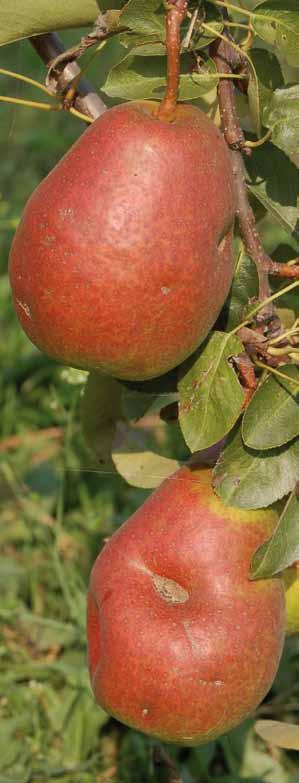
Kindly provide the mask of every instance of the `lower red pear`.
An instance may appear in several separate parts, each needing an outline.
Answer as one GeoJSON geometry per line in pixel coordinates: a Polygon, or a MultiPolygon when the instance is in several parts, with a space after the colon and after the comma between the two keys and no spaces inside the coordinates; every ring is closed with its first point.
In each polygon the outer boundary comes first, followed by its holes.
{"type": "Polygon", "coordinates": [[[280,577],[252,582],[248,578],[250,563],[254,552],[271,534],[277,522],[276,514],[270,510],[247,510],[226,506],[211,490],[211,470],[190,464],[182,468],[165,481],[133,516],[114,534],[98,557],[92,570],[88,599],[88,659],[92,687],[96,700],[108,713],[129,726],[165,741],[190,746],[208,742],[238,725],[258,706],[271,686],[280,660],[284,638],[285,615],[283,583],[280,577]]]}
{"type": "Polygon", "coordinates": [[[204,339],[214,323],[227,297],[233,274],[232,234],[235,208],[235,197],[230,152],[220,132],[202,111],[189,105],[177,105],[173,122],[162,120],[157,115],[159,104],[152,102],[133,102],[113,107],[94,122],[37,188],[29,200],[12,244],[9,267],[15,309],[26,334],[42,350],[63,363],[88,370],[97,369],[122,379],[143,380],[161,375],[186,359],[204,339]]]}

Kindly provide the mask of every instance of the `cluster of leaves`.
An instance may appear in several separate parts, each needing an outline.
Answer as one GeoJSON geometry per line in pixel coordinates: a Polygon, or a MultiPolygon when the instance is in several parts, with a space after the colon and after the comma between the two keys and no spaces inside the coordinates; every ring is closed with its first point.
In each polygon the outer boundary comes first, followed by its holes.
{"type": "Polygon", "coordinates": [[[283,510],[277,530],[261,560],[260,554],[253,575],[257,578],[279,572],[299,558],[298,523],[299,501],[296,491],[299,463],[299,431],[298,402],[299,368],[295,365],[284,365],[277,375],[265,372],[243,416],[242,412],[245,394],[237,374],[235,361],[243,351],[243,346],[233,325],[248,295],[248,281],[253,292],[256,281],[255,267],[240,245],[235,277],[230,299],[225,309],[227,331],[213,331],[194,356],[176,370],[155,381],[136,384],[125,383],[92,372],[87,379],[82,406],[82,421],[87,442],[96,455],[104,470],[115,468],[133,487],[154,488],[178,468],[182,457],[186,458],[182,444],[175,460],[172,453],[166,456],[153,452],[149,445],[150,436],[146,435],[147,421],[167,420],[170,427],[179,426],[186,445],[191,453],[197,453],[199,460],[205,462],[218,456],[214,471],[214,487],[225,504],[248,508],[259,508],[271,505],[292,493],[283,510]]]}

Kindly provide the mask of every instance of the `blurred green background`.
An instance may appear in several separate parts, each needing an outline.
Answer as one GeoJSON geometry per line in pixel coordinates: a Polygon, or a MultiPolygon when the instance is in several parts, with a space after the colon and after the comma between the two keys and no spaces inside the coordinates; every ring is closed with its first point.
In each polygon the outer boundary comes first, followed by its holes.
{"type": "MultiPolygon", "coordinates": [[[[0,103],[1,180],[0,185],[0,334],[1,394],[0,491],[0,589],[1,593],[0,688],[0,783],[41,783],[54,779],[75,783],[148,783],[165,779],[163,765],[160,770],[153,762],[153,741],[117,724],[96,707],[91,696],[86,666],[85,627],[85,599],[89,571],[103,540],[141,504],[148,492],[131,488],[117,475],[99,473],[96,463],[83,441],[79,416],[83,377],[57,365],[39,353],[22,333],[12,309],[7,272],[7,257],[14,230],[28,196],[83,130],[83,123],[62,112],[45,113],[0,103]]],[[[198,749],[168,748],[169,752],[178,763],[184,783],[237,783],[241,781],[276,783],[299,783],[298,755],[266,746],[254,733],[252,719],[217,742],[198,749]]],[[[277,680],[257,715],[296,722],[299,708],[299,638],[288,641],[277,680]]],[[[27,41],[0,49],[0,67],[23,73],[43,82],[46,70],[27,41]]],[[[153,435],[163,452],[185,458],[186,451],[174,425],[167,429],[163,424],[153,435]]],[[[267,219],[263,223],[263,236],[268,250],[284,246],[284,257],[295,255],[285,234],[267,219]]],[[[42,94],[19,82],[1,76],[1,94],[43,100],[42,94]]],[[[92,71],[98,85],[102,82],[113,55],[113,46],[108,57],[104,52],[92,71]]],[[[64,34],[63,39],[69,44],[79,39],[78,31],[73,35],[64,34]]]]}

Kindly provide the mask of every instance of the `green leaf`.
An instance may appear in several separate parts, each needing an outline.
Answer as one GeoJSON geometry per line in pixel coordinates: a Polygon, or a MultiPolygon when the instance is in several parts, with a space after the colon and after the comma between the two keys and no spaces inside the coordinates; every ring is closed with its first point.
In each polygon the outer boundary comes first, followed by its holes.
{"type": "Polygon", "coordinates": [[[255,149],[251,157],[246,160],[246,166],[248,173],[248,185],[249,189],[282,227],[299,239],[299,169],[287,157],[282,151],[269,142],[259,148],[255,149]]]}
{"type": "MultiPolygon", "coordinates": [[[[129,27],[132,32],[143,37],[152,38],[161,42],[165,42],[165,4],[160,0],[130,0],[126,4],[121,14],[120,24],[124,26],[129,27]]],[[[218,10],[211,3],[207,3],[205,9],[205,22],[212,26],[215,31],[215,35],[203,29],[200,24],[193,32],[191,47],[193,51],[207,47],[211,42],[223,28],[223,22],[218,10]]],[[[183,43],[185,33],[187,32],[190,22],[186,18],[182,26],[181,38],[183,43]]]]}
{"type": "Polygon", "coordinates": [[[167,458],[157,454],[147,448],[147,440],[142,432],[133,430],[124,424],[118,424],[116,437],[112,452],[113,461],[117,470],[124,479],[131,485],[139,488],[150,489],[155,488],[160,485],[162,481],[179,468],[180,466],[177,460],[167,458]]]}
{"type": "Polygon", "coordinates": [[[1,2],[1,16],[0,45],[6,44],[24,38],[51,31],[80,27],[93,24],[99,13],[99,9],[96,0],[64,0],[64,3],[59,0],[37,0],[25,0],[21,3],[17,0],[9,0],[9,2],[1,2]]]}
{"type": "MultiPolygon", "coordinates": [[[[110,71],[105,82],[101,88],[110,97],[119,97],[127,100],[146,99],[155,98],[159,100],[163,94],[166,86],[166,61],[164,57],[140,57],[130,52],[116,65],[110,71]]],[[[208,60],[200,72],[190,73],[190,58],[188,54],[181,58],[181,65],[182,69],[180,81],[179,100],[193,100],[202,96],[217,86],[217,78],[216,67],[212,60],[208,60]]]]}
{"type": "Polygon", "coordinates": [[[257,737],[254,733],[254,727],[252,726],[247,735],[246,740],[241,747],[242,756],[240,764],[238,778],[234,777],[232,783],[240,783],[244,781],[247,783],[291,783],[291,776],[285,768],[284,759],[279,757],[278,754],[270,754],[268,748],[263,748],[257,737]]]}
{"type": "Polygon", "coordinates": [[[117,470],[127,483],[135,487],[147,489],[152,489],[158,487],[162,482],[176,471],[180,466],[176,460],[170,459],[150,451],[142,451],[133,453],[125,452],[122,453],[118,452],[113,452],[113,460],[117,470]]]}
{"type": "Polygon", "coordinates": [[[130,0],[126,4],[122,12],[120,21],[121,25],[128,27],[135,32],[147,36],[156,36],[159,40],[164,41],[165,37],[165,9],[162,0],[130,0]]]}
{"type": "Polygon", "coordinates": [[[235,254],[236,262],[233,280],[229,296],[226,305],[227,319],[226,326],[227,330],[233,330],[238,324],[242,322],[250,300],[258,296],[258,277],[255,263],[252,260],[247,254],[242,241],[238,239],[235,244],[235,254]]]}
{"type": "Polygon", "coordinates": [[[299,484],[298,487],[298,496],[295,490],[291,495],[279,520],[279,522],[270,541],[262,545],[257,551],[254,556],[251,567],[251,575],[253,579],[268,578],[282,571],[292,565],[295,561],[299,560],[299,484]]]}
{"type": "Polygon", "coordinates": [[[122,410],[125,418],[129,420],[137,420],[141,418],[146,414],[159,412],[162,408],[178,401],[178,393],[161,393],[163,394],[145,392],[130,388],[124,386],[122,390],[122,410]]]}
{"type": "Polygon", "coordinates": [[[254,727],[257,734],[267,743],[272,746],[273,745],[281,748],[293,750],[299,750],[299,725],[271,720],[260,720],[255,723],[254,727]]]}
{"type": "Polygon", "coordinates": [[[270,105],[264,108],[263,117],[263,124],[272,131],[271,141],[290,157],[299,154],[299,84],[280,89],[276,89],[272,97],[270,105]]]}
{"type": "Polygon", "coordinates": [[[235,336],[219,332],[214,332],[203,349],[199,357],[179,382],[179,423],[186,442],[192,452],[204,449],[214,444],[230,431],[239,416],[244,399],[244,393],[234,370],[229,361],[229,358],[242,352],[243,346],[239,339],[235,336]]]}
{"type": "Polygon", "coordinates": [[[97,4],[99,9],[103,12],[110,11],[113,13],[114,11],[122,8],[125,4],[125,0],[97,0],[97,4]]]}
{"type": "Polygon", "coordinates": [[[255,449],[271,449],[281,446],[299,435],[299,369],[295,366],[283,366],[282,370],[283,374],[292,378],[297,382],[297,388],[294,383],[285,381],[273,374],[269,374],[265,381],[256,391],[245,412],[242,425],[242,434],[245,444],[249,447],[255,449]]]}
{"type": "Polygon", "coordinates": [[[119,37],[120,44],[127,49],[131,56],[135,55],[140,57],[165,56],[166,54],[166,48],[164,43],[159,43],[155,37],[145,37],[144,35],[134,34],[130,32],[128,33],[122,33],[119,37]]]}
{"type": "MultiPolygon", "coordinates": [[[[9,708],[6,714],[2,712],[1,716],[0,735],[0,745],[1,749],[0,762],[0,782],[6,780],[6,783],[16,780],[20,783],[26,783],[30,778],[28,772],[31,766],[32,756],[27,744],[26,739],[32,727],[32,717],[27,706],[23,703],[21,709],[17,710],[17,717],[9,717],[9,708]],[[16,778],[9,776],[11,772],[15,773],[16,778]],[[5,772],[7,776],[5,779],[5,772]]],[[[6,703],[9,700],[5,699],[6,703]]]]}
{"type": "Polygon", "coordinates": [[[26,638],[31,644],[35,646],[37,650],[44,651],[55,646],[62,647],[69,647],[77,638],[77,630],[74,625],[49,618],[40,617],[30,612],[22,612],[19,621],[20,628],[26,634],[26,638]]]}
{"type": "Polygon", "coordinates": [[[122,390],[122,408],[125,418],[129,420],[137,420],[144,416],[151,406],[157,395],[136,390],[124,386],[122,390]]]}
{"type": "Polygon", "coordinates": [[[122,417],[121,404],[121,399],[122,387],[116,380],[97,371],[90,373],[85,388],[81,406],[81,418],[83,431],[88,447],[94,452],[103,468],[111,466],[111,450],[113,439],[115,434],[116,420],[122,417]]]}
{"type": "Polygon", "coordinates": [[[63,743],[62,754],[63,760],[66,765],[71,765],[81,762],[88,757],[88,755],[93,748],[94,736],[102,727],[109,720],[109,716],[100,708],[95,706],[93,702],[90,694],[82,689],[76,692],[65,719],[62,731],[62,739],[63,743]]]}
{"type": "Polygon", "coordinates": [[[299,65],[299,9],[297,0],[267,0],[256,7],[252,13],[251,22],[256,33],[263,40],[267,43],[272,45],[285,59],[288,64],[295,67],[299,65]]]}
{"type": "Polygon", "coordinates": [[[202,98],[207,99],[209,104],[214,102],[214,96],[218,83],[217,70],[214,61],[211,59],[207,59],[200,69],[199,71],[190,72],[190,61],[188,56],[181,56],[181,72],[179,88],[179,100],[183,101],[194,100],[198,98],[202,98]]]}
{"type": "Polygon", "coordinates": [[[279,63],[274,54],[264,49],[252,49],[250,53],[250,58],[252,67],[249,73],[248,96],[251,118],[253,129],[259,136],[261,135],[263,111],[268,107],[271,101],[273,90],[277,87],[283,84],[283,77],[279,63]]]}
{"type": "Polygon", "coordinates": [[[262,508],[272,504],[293,490],[299,474],[299,438],[283,447],[266,451],[258,451],[250,449],[244,445],[241,436],[240,427],[230,438],[228,444],[223,451],[214,469],[214,487],[217,493],[227,505],[233,505],[243,508],[262,508]]]}

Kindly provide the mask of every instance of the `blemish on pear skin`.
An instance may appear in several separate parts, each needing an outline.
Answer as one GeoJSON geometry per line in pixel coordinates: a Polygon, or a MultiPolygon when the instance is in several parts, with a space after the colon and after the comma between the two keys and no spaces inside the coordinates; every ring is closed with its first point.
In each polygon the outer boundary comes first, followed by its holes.
{"type": "Polygon", "coordinates": [[[19,306],[24,312],[26,316],[30,319],[31,319],[31,312],[30,308],[28,304],[17,299],[16,301],[19,306]]]}
{"type": "Polygon", "coordinates": [[[198,683],[205,686],[208,685],[212,685],[218,687],[219,687],[224,684],[223,680],[217,679],[208,680],[204,679],[200,679],[199,678],[198,683]]]}
{"type": "Polygon", "coordinates": [[[153,580],[155,588],[163,600],[170,604],[185,603],[189,598],[189,593],[183,587],[173,580],[159,575],[154,573],[153,580]]]}
{"type": "Polygon", "coordinates": [[[200,653],[201,651],[200,647],[197,642],[193,634],[192,629],[191,623],[187,620],[184,620],[182,624],[184,628],[186,636],[191,648],[192,652],[196,655],[200,653]]]}

